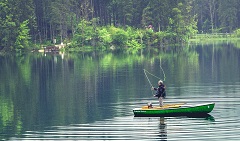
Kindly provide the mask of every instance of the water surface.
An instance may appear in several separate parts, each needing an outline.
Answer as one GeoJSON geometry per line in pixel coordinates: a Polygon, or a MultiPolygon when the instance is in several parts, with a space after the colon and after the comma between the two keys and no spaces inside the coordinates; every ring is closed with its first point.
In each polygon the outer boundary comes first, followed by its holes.
{"type": "Polygon", "coordinates": [[[240,103],[240,49],[230,44],[222,44],[220,45],[190,46],[177,50],[168,49],[160,52],[144,52],[138,55],[119,53],[66,54],[62,55],[54,54],[31,54],[18,56],[12,55],[1,55],[0,58],[0,130],[1,128],[0,136],[2,140],[114,140],[221,140],[238,140],[240,136],[238,132],[240,127],[240,103]],[[150,102],[157,106],[157,99],[153,97],[153,93],[150,89],[150,85],[157,85],[158,79],[150,75],[148,76],[151,84],[146,79],[143,69],[147,70],[158,77],[164,80],[164,73],[166,77],[164,82],[167,87],[167,97],[164,103],[174,103],[185,102],[191,104],[195,104],[213,102],[216,104],[209,117],[198,118],[184,117],[133,117],[132,108],[143,106],[150,102]]]}

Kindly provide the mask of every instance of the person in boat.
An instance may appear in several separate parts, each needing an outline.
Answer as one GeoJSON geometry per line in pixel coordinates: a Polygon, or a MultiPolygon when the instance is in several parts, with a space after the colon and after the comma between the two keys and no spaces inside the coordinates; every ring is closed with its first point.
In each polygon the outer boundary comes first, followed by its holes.
{"type": "Polygon", "coordinates": [[[159,80],[158,83],[158,88],[156,88],[152,86],[152,90],[153,90],[157,91],[155,95],[154,96],[154,97],[158,97],[160,107],[164,106],[163,105],[163,98],[165,98],[166,94],[166,90],[165,92],[166,88],[165,85],[164,85],[162,80],[159,80]]]}

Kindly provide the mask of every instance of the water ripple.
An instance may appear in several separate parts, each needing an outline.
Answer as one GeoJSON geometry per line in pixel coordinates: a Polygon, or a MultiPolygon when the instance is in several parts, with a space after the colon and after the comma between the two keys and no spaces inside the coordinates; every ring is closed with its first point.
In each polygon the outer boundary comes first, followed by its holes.
{"type": "Polygon", "coordinates": [[[27,131],[20,138],[12,138],[9,140],[144,140],[163,140],[174,141],[185,140],[183,141],[204,140],[218,141],[225,140],[239,140],[240,136],[238,132],[240,129],[239,107],[240,107],[239,101],[240,97],[223,97],[215,95],[209,98],[199,97],[193,97],[190,99],[182,98],[178,99],[171,97],[165,100],[166,103],[182,102],[187,101],[192,104],[197,103],[214,101],[216,104],[214,109],[209,117],[205,118],[176,117],[150,117],[152,118],[144,117],[133,117],[132,109],[140,105],[144,105],[153,99],[151,98],[140,99],[133,102],[124,102],[116,104],[112,104],[110,107],[119,111],[119,115],[113,118],[101,120],[86,124],[73,124],[65,126],[51,126],[42,131],[27,131]],[[129,106],[122,106],[127,105],[129,106]]]}

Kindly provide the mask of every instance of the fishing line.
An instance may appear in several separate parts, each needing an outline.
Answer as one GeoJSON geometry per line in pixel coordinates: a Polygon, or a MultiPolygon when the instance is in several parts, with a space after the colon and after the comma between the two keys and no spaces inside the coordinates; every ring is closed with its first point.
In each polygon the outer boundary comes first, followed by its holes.
{"type": "MultiPolygon", "coordinates": [[[[152,86],[153,88],[153,86],[148,77],[146,73],[146,70],[144,69],[143,68],[144,72],[144,73],[150,85],[152,93],[153,94],[152,86]]],[[[147,72],[149,73],[148,70],[147,72]]]]}
{"type": "Polygon", "coordinates": [[[160,67],[162,71],[164,76],[164,80],[163,81],[167,80],[166,79],[166,77],[163,69],[160,64],[160,67]]]}
{"type": "Polygon", "coordinates": [[[161,57],[160,59],[160,67],[163,73],[164,79],[163,81],[167,80],[166,79],[165,73],[161,65],[161,57]]]}
{"type": "MultiPolygon", "coordinates": [[[[152,76],[158,79],[158,80],[161,80],[162,79],[157,76],[149,72],[149,71],[147,71],[146,69],[143,69],[144,73],[149,83],[151,88],[154,86],[152,84],[149,78],[148,77],[147,73],[152,76]],[[146,72],[148,72],[146,73],[146,72]]],[[[160,59],[160,67],[162,71],[163,72],[164,80],[163,81],[165,81],[166,79],[165,73],[161,65],[161,59],[160,59]]],[[[153,91],[153,90],[152,91],[153,91]]]]}
{"type": "MultiPolygon", "coordinates": [[[[148,77],[146,73],[146,70],[144,69],[143,69],[146,77],[151,87],[153,87],[153,86],[148,77]]],[[[147,71],[147,72],[148,72],[149,71],[147,71]]]]}
{"type": "Polygon", "coordinates": [[[143,69],[146,76],[147,76],[146,72],[154,77],[158,79],[162,79],[158,77],[151,73],[145,69],[143,69]]]}

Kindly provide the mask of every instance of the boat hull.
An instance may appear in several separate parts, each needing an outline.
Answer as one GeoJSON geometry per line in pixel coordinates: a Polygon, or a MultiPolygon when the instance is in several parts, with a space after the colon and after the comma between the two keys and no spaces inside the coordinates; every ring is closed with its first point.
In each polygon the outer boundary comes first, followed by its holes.
{"type": "Polygon", "coordinates": [[[176,105],[172,105],[161,108],[160,107],[146,108],[147,107],[137,108],[133,109],[134,116],[137,117],[147,117],[156,116],[160,117],[175,116],[201,116],[208,115],[213,109],[215,105],[215,103],[205,103],[207,104],[192,105],[180,104],[176,105]]]}

